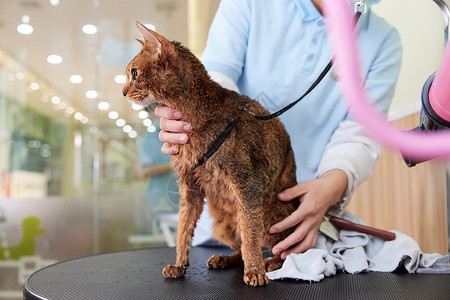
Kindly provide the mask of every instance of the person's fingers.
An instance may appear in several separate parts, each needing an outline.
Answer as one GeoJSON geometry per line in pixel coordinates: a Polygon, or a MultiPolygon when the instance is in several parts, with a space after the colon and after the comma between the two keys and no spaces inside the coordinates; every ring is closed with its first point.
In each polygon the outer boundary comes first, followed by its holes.
{"type": "Polygon", "coordinates": [[[161,152],[166,155],[174,155],[178,154],[178,150],[176,146],[174,145],[169,146],[167,143],[166,143],[165,142],[161,149],[161,152]]]}
{"type": "Polygon", "coordinates": [[[189,123],[182,121],[178,120],[174,120],[163,118],[161,118],[160,123],[160,127],[162,131],[164,131],[174,133],[187,133],[191,132],[191,126],[189,123]]]}
{"type": "Polygon", "coordinates": [[[305,213],[299,208],[296,210],[290,215],[281,221],[271,226],[269,230],[269,233],[273,234],[274,233],[278,233],[283,231],[298,224],[304,219],[305,215],[305,213]]]}
{"type": "Polygon", "coordinates": [[[294,253],[303,253],[312,248],[315,246],[317,239],[317,231],[313,230],[310,230],[302,240],[297,244],[293,247],[281,253],[281,257],[284,261],[289,254],[294,253]]]}
{"type": "Polygon", "coordinates": [[[281,192],[277,195],[279,201],[289,201],[302,196],[306,193],[305,187],[307,183],[301,183],[292,187],[281,192]]]}
{"type": "Polygon", "coordinates": [[[307,234],[309,229],[304,226],[299,225],[294,231],[293,233],[292,233],[282,241],[275,245],[272,250],[273,254],[278,254],[283,252],[287,249],[296,244],[302,241],[307,234]]]}
{"type": "Polygon", "coordinates": [[[165,105],[161,104],[157,106],[155,110],[155,113],[158,117],[173,120],[177,120],[181,119],[182,115],[181,114],[178,110],[168,107],[165,105]]]}
{"type": "Polygon", "coordinates": [[[159,135],[159,139],[163,142],[165,143],[180,144],[185,144],[189,141],[189,137],[187,134],[181,133],[173,133],[164,131],[160,131],[159,135]]]}

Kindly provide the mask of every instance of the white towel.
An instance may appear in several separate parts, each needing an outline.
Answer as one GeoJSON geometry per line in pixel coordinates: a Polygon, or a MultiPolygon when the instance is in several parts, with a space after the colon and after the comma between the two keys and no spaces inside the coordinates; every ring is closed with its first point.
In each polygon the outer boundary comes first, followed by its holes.
{"type": "MultiPolygon", "coordinates": [[[[401,264],[410,273],[415,272],[418,267],[423,267],[427,268],[435,264],[441,255],[437,253],[431,254],[424,254],[420,249],[419,245],[410,237],[397,231],[393,231],[396,235],[396,239],[392,241],[388,241],[369,235],[355,231],[341,230],[338,243],[332,240],[319,232],[318,238],[315,248],[309,250],[304,253],[298,254],[291,254],[287,256],[285,261],[280,269],[267,273],[268,278],[272,280],[287,278],[318,282],[325,277],[335,275],[337,271],[344,271],[352,274],[369,271],[386,272],[391,272],[397,269],[401,264]]],[[[356,223],[363,224],[361,220],[350,213],[346,212],[344,218],[356,223]]]]}

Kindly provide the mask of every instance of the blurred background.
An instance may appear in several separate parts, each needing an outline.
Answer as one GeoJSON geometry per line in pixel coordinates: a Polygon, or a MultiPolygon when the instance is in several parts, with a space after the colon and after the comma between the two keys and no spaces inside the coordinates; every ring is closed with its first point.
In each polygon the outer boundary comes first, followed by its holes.
{"type": "MultiPolygon", "coordinates": [[[[158,121],[152,111],[144,112],[128,103],[121,94],[127,64],[141,49],[135,39],[140,37],[135,25],[137,20],[172,40],[180,41],[200,57],[206,42],[209,27],[220,0],[0,0],[0,299],[21,299],[22,281],[29,272],[53,262],[96,253],[143,247],[173,246],[178,198],[176,179],[168,164],[168,158],[159,154],[158,121]]],[[[373,180],[356,195],[350,209],[372,225],[387,229],[398,229],[414,237],[426,251],[447,252],[446,163],[442,161],[428,163],[418,167],[412,172],[403,165],[398,154],[386,149],[373,180]],[[420,190],[411,192],[410,187],[420,190]]],[[[374,10],[399,30],[404,48],[403,65],[396,94],[388,118],[401,123],[406,117],[409,121],[398,126],[413,127],[418,125],[421,88],[427,77],[437,69],[444,50],[444,22],[439,8],[430,0],[410,0],[408,8],[402,0],[389,0],[374,6],[374,10]]]]}

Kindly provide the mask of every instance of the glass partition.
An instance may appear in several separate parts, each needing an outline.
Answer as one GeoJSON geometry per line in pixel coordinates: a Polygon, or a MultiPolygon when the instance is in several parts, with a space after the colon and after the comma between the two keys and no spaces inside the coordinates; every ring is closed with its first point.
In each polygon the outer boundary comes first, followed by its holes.
{"type": "Polygon", "coordinates": [[[170,158],[160,154],[161,144],[158,139],[158,121],[151,107],[143,110],[128,103],[122,95],[127,63],[141,50],[135,39],[140,37],[134,22],[139,21],[172,40],[177,40],[188,46],[188,30],[196,40],[190,46],[202,50],[207,31],[219,1],[199,0],[142,0],[132,1],[110,0],[54,0],[0,1],[0,297],[21,298],[23,274],[53,262],[94,253],[134,248],[173,245],[178,201],[178,189],[174,173],[169,167],[162,176],[152,176],[152,165],[168,165],[170,158]],[[187,21],[192,13],[197,16],[196,20],[187,21]],[[202,32],[195,33],[196,28],[201,28],[202,32]]]}

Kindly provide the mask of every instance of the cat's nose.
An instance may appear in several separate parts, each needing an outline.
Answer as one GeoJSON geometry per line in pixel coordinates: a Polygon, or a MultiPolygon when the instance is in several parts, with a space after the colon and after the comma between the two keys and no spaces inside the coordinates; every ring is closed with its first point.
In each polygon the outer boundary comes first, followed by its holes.
{"type": "Polygon", "coordinates": [[[129,89],[128,88],[127,84],[126,86],[124,86],[122,93],[124,97],[126,97],[129,89]]]}

